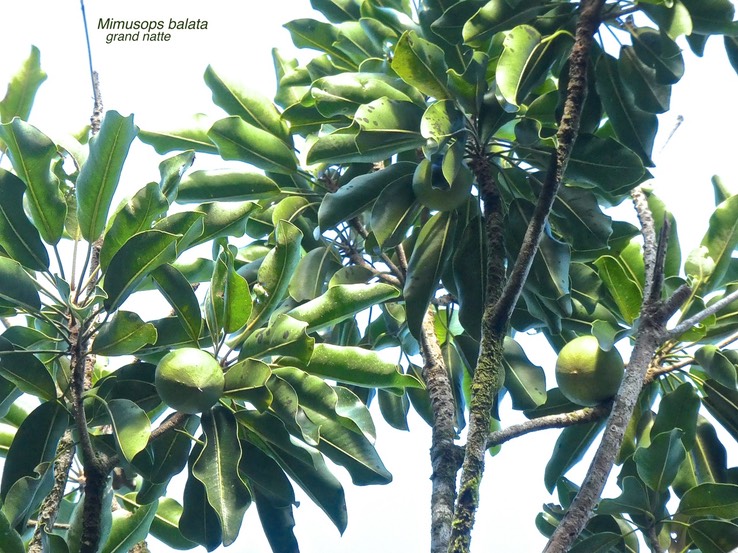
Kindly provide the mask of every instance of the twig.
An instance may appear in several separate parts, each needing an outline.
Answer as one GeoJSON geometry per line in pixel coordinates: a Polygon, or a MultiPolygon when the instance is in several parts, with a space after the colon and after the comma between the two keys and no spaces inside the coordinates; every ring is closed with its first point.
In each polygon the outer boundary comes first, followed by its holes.
{"type": "Polygon", "coordinates": [[[593,407],[589,407],[565,413],[544,416],[520,423],[501,430],[491,432],[488,439],[488,447],[500,445],[510,440],[526,434],[542,430],[567,427],[594,421],[602,419],[610,413],[611,406],[611,402],[607,402],[593,407]]]}
{"type": "MultiPolygon", "coordinates": [[[[386,253],[382,252],[380,256],[382,260],[393,274],[401,281],[401,285],[404,284],[404,280],[405,276],[403,271],[394,263],[386,253]]],[[[362,238],[366,239],[369,234],[365,228],[357,218],[350,221],[352,226],[362,238]]]]}
{"type": "Polygon", "coordinates": [[[680,323],[672,329],[667,332],[666,339],[675,339],[707,318],[715,314],[738,298],[738,290],[736,290],[693,316],[680,323]]]}

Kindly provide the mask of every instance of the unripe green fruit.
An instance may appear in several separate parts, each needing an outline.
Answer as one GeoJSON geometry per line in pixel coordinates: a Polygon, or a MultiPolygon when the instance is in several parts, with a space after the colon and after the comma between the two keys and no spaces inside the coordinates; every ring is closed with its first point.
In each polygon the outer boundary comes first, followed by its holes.
{"type": "Polygon", "coordinates": [[[616,395],[624,372],[624,363],[618,351],[614,348],[607,351],[601,349],[595,336],[581,336],[567,343],[561,350],[557,359],[555,373],[559,388],[565,397],[575,403],[585,406],[593,406],[610,399],[616,395]]]}
{"type": "Polygon", "coordinates": [[[435,168],[429,159],[423,159],[418,165],[414,173],[412,184],[414,194],[422,204],[430,209],[441,211],[449,211],[458,207],[469,197],[474,177],[470,170],[462,165],[452,184],[448,184],[439,166],[435,168]]]}
{"type": "Polygon", "coordinates": [[[157,391],[162,399],[168,406],[177,411],[189,414],[200,413],[209,409],[219,400],[223,393],[224,387],[224,375],[222,369],[216,359],[206,352],[196,348],[182,348],[173,351],[164,356],[157,365],[155,375],[155,384],[157,391]]]}

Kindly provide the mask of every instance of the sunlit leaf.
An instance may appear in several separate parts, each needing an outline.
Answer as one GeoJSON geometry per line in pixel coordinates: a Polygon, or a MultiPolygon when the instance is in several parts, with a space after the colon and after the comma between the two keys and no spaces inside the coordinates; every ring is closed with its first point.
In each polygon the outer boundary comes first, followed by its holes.
{"type": "Polygon", "coordinates": [[[114,314],[112,319],[100,327],[93,344],[92,350],[95,354],[110,356],[131,354],[146,345],[155,343],[157,336],[155,327],[150,323],[145,323],[137,313],[120,310],[114,314]]]}
{"type": "Polygon", "coordinates": [[[31,270],[38,271],[48,270],[49,265],[49,257],[38,230],[25,215],[23,205],[23,196],[26,187],[23,182],[14,175],[0,168],[0,188],[3,192],[0,196],[0,245],[9,257],[31,270]]]}
{"type": "Polygon", "coordinates": [[[18,71],[9,82],[5,96],[0,103],[0,122],[6,123],[17,117],[23,120],[28,120],[36,94],[41,85],[47,79],[47,74],[41,69],[40,58],[40,51],[36,46],[32,46],[30,54],[18,71]]]}

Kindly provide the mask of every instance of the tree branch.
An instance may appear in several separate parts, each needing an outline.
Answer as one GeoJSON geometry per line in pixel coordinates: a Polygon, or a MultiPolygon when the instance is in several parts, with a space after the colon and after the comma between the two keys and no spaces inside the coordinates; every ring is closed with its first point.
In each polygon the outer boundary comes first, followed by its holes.
{"type": "Polygon", "coordinates": [[[593,407],[589,407],[565,413],[544,416],[520,423],[501,430],[495,431],[490,433],[488,439],[488,447],[500,445],[510,440],[526,434],[542,430],[567,427],[594,421],[602,419],[610,413],[611,403],[607,402],[593,407]]]}
{"type": "Polygon", "coordinates": [[[715,314],[738,298],[738,290],[736,290],[688,319],[680,323],[672,329],[667,332],[666,339],[675,339],[707,318],[715,314]]]}
{"type": "Polygon", "coordinates": [[[430,452],[432,466],[431,527],[431,553],[443,553],[447,550],[451,534],[451,525],[453,517],[454,502],[456,498],[456,476],[460,466],[459,448],[454,444],[455,436],[454,424],[455,416],[455,405],[447,369],[444,362],[442,352],[435,333],[433,307],[427,311],[423,320],[420,344],[424,363],[422,375],[427,388],[431,404],[433,420],[432,429],[432,440],[430,452]]]}

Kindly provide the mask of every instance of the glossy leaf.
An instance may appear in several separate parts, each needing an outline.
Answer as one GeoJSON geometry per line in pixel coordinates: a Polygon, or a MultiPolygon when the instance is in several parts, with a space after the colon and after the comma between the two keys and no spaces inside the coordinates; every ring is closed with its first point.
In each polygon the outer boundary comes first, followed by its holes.
{"type": "Polygon", "coordinates": [[[168,202],[157,183],[151,182],[141,189],[129,200],[123,204],[113,217],[110,225],[105,234],[105,238],[100,253],[100,263],[103,270],[107,268],[114,254],[124,245],[127,240],[137,233],[151,228],[152,223],[168,209],[168,202]]]}
{"type": "Polygon", "coordinates": [[[426,222],[421,231],[408,263],[408,270],[403,292],[405,298],[408,328],[415,337],[419,336],[423,318],[430,302],[434,296],[440,279],[445,270],[453,250],[456,221],[455,212],[439,212],[426,222]]]}
{"type": "MultiPolygon", "coordinates": [[[[182,472],[186,465],[192,443],[190,436],[196,432],[200,421],[198,417],[193,415],[189,415],[175,426],[173,430],[148,443],[145,449],[138,453],[132,460],[132,465],[150,482],[157,484],[165,484],[174,476],[182,472]]],[[[170,415],[167,420],[174,416],[170,415]]]]}
{"type": "Polygon", "coordinates": [[[291,297],[298,302],[315,299],[323,293],[328,280],[341,266],[339,262],[340,258],[335,249],[322,246],[311,250],[301,259],[290,282],[288,290],[291,297]]]}
{"type": "Polygon", "coordinates": [[[684,72],[684,63],[679,46],[670,38],[666,34],[647,27],[630,27],[634,51],[643,62],[654,69],[657,83],[662,84],[674,84],[680,80],[684,72]]]}
{"type": "Polygon", "coordinates": [[[160,266],[173,261],[176,257],[176,250],[178,235],[172,234],[158,230],[148,230],[132,236],[115,254],[110,261],[103,284],[103,288],[108,296],[104,303],[108,311],[115,311],[125,300],[150,273],[160,266]]]}
{"type": "Polygon", "coordinates": [[[203,414],[202,425],[206,440],[204,449],[193,465],[193,474],[205,487],[208,501],[218,515],[223,535],[223,545],[228,546],[234,542],[240,529],[244,513],[250,504],[251,498],[249,491],[239,476],[238,467],[241,456],[241,449],[237,434],[236,420],[231,412],[220,406],[216,406],[212,411],[203,414]]]}
{"type": "Polygon", "coordinates": [[[95,338],[92,348],[92,352],[101,355],[111,356],[131,354],[148,344],[156,343],[157,335],[155,327],[150,323],[145,323],[137,313],[120,310],[113,315],[111,320],[101,326],[95,338]]]}
{"type": "Polygon", "coordinates": [[[651,508],[651,503],[648,495],[649,493],[644,484],[635,476],[626,476],[621,482],[622,493],[618,497],[611,499],[603,499],[596,510],[600,514],[608,514],[617,515],[623,513],[636,517],[641,517],[646,520],[652,522],[654,521],[654,515],[651,508]]]}
{"type": "Polygon", "coordinates": [[[586,190],[570,187],[561,187],[558,194],[554,205],[552,214],[557,230],[563,234],[574,250],[583,251],[594,251],[606,247],[609,238],[612,233],[612,219],[601,211],[596,198],[594,194],[586,190]]]}
{"type": "Polygon", "coordinates": [[[293,531],[295,524],[292,505],[282,506],[274,506],[265,495],[257,489],[254,492],[254,499],[261,524],[268,541],[273,552],[280,553],[293,553],[299,551],[298,543],[293,531]]]}
{"type": "MultiPolygon", "coordinates": [[[[0,488],[0,495],[5,503],[3,510],[8,515],[7,505],[10,499],[8,495],[14,485],[27,477],[32,480],[28,482],[31,492],[31,497],[40,484],[40,480],[34,480],[36,467],[43,463],[49,463],[54,459],[58,442],[70,424],[70,418],[65,408],[59,403],[53,401],[43,403],[31,412],[21,425],[5,460],[0,488]]],[[[14,527],[18,520],[10,522],[14,527]]],[[[24,508],[29,509],[31,505],[26,504],[24,508]]]]}
{"type": "Polygon", "coordinates": [[[23,120],[28,120],[36,94],[41,85],[47,79],[47,74],[41,69],[40,58],[40,50],[32,45],[30,54],[18,71],[11,79],[8,85],[6,93],[0,104],[0,122],[6,123],[17,117],[23,120]]]}
{"type": "Polygon", "coordinates": [[[690,383],[684,383],[672,391],[663,395],[659,404],[659,410],[650,432],[651,440],[653,440],[660,434],[677,428],[683,431],[681,438],[686,449],[691,449],[695,442],[695,438],[698,414],[701,402],[696,390],[690,383]]]}
{"type": "Polygon", "coordinates": [[[566,178],[579,183],[595,186],[608,193],[617,195],[628,191],[643,178],[644,172],[643,162],[635,153],[611,138],[604,139],[591,135],[580,135],[573,148],[570,160],[567,166],[566,178]]]}
{"type": "Polygon", "coordinates": [[[258,168],[267,171],[288,174],[296,170],[296,158],[293,150],[281,140],[270,133],[248,123],[236,115],[215,122],[208,133],[208,137],[215,143],[222,158],[228,160],[236,160],[249,163],[258,168]]]}
{"type": "Polygon", "coordinates": [[[244,235],[247,218],[254,208],[254,204],[249,202],[240,203],[235,205],[217,202],[213,202],[198,206],[198,212],[204,213],[202,234],[201,232],[188,247],[208,242],[213,239],[225,236],[229,236],[240,237],[244,235]]]}
{"type": "Polygon", "coordinates": [[[228,249],[224,249],[218,257],[206,298],[206,319],[211,332],[215,337],[222,328],[227,333],[232,333],[244,326],[248,320],[252,310],[252,300],[248,284],[244,278],[236,273],[233,266],[233,253],[228,249]]]}
{"type": "Polygon", "coordinates": [[[702,347],[695,352],[695,358],[702,368],[710,377],[724,386],[731,389],[735,389],[738,385],[738,381],[736,373],[736,368],[732,361],[716,347],[711,345],[707,345],[702,347]]]}
{"type": "Polygon", "coordinates": [[[630,324],[639,315],[642,301],[642,288],[633,275],[621,259],[610,256],[604,256],[595,261],[600,277],[613,297],[625,321],[630,324]]]}
{"type": "Polygon", "coordinates": [[[7,145],[7,152],[16,174],[26,184],[26,199],[32,219],[43,240],[49,244],[57,244],[63,233],[67,207],[56,176],[51,172],[51,164],[58,154],[56,146],[47,136],[33,126],[15,117],[10,123],[0,125],[0,137],[7,145]]]}
{"type": "Polygon", "coordinates": [[[339,346],[324,343],[315,345],[310,361],[304,368],[308,373],[359,386],[389,388],[402,388],[406,387],[423,388],[422,384],[415,377],[400,373],[396,364],[387,362],[376,352],[358,347],[346,346],[339,346]]]}
{"type": "Polygon", "coordinates": [[[544,477],[544,481],[547,491],[552,492],[560,478],[572,467],[579,462],[601,430],[603,421],[596,421],[565,428],[557,439],[552,456],[546,466],[544,477]]]}
{"type": "Polygon", "coordinates": [[[499,59],[496,69],[496,82],[500,92],[507,102],[513,105],[519,105],[528,91],[522,89],[523,76],[527,66],[534,56],[534,52],[541,43],[541,35],[535,28],[529,25],[519,25],[507,33],[503,43],[504,49],[499,59]]]}
{"type": "Polygon", "coordinates": [[[404,240],[409,229],[414,222],[421,208],[411,188],[412,173],[405,178],[397,180],[387,185],[379,194],[372,207],[370,222],[372,231],[379,246],[385,249],[395,247],[404,240]]]}
{"type": "Polygon", "coordinates": [[[183,178],[178,188],[177,199],[178,203],[194,203],[218,201],[238,201],[255,200],[272,197],[279,193],[279,187],[271,178],[256,172],[223,169],[219,170],[208,170],[194,171],[183,178]]]}
{"type": "Polygon", "coordinates": [[[638,58],[633,48],[629,46],[623,46],[618,62],[620,75],[625,85],[632,91],[635,101],[635,105],[642,110],[652,113],[663,113],[667,111],[670,105],[671,87],[660,83],[656,81],[656,70],[648,66],[638,58]]]}
{"type": "Polygon", "coordinates": [[[265,293],[261,295],[255,286],[256,298],[249,323],[249,327],[255,328],[273,313],[287,294],[289,283],[300,259],[301,253],[300,245],[302,237],[300,230],[294,224],[284,221],[279,221],[274,233],[276,241],[275,247],[267,254],[258,271],[258,284],[265,293]]]}
{"type": "Polygon", "coordinates": [[[484,306],[487,255],[482,218],[476,217],[468,222],[452,260],[454,277],[457,288],[460,306],[459,319],[464,329],[476,339],[481,338],[481,323],[484,306]]]}
{"type": "MultiPolygon", "coordinates": [[[[213,551],[222,544],[222,530],[218,515],[208,501],[205,485],[193,475],[193,466],[201,456],[204,446],[196,442],[193,448],[188,461],[188,472],[183,494],[183,509],[179,522],[179,530],[185,538],[204,546],[209,551],[213,551]]],[[[200,435],[200,442],[205,441],[205,435],[200,435]]]]}
{"type": "Polygon", "coordinates": [[[136,455],[145,448],[148,443],[151,432],[151,425],[146,412],[129,400],[121,399],[114,399],[107,402],[107,408],[110,415],[113,432],[118,447],[125,460],[130,462],[136,455]]]}
{"type": "Polygon", "coordinates": [[[243,344],[240,349],[240,358],[255,357],[269,357],[279,355],[294,357],[307,361],[311,357],[315,340],[307,335],[307,323],[297,320],[286,314],[280,313],[273,318],[267,326],[254,332],[243,344]]]}
{"type": "Polygon", "coordinates": [[[336,28],[330,24],[306,18],[293,20],[283,26],[290,32],[293,43],[299,48],[308,48],[325,52],[330,55],[332,60],[343,69],[353,69],[356,67],[353,61],[345,54],[333,45],[338,38],[336,28]]]}
{"type": "Polygon", "coordinates": [[[148,536],[150,527],[156,514],[158,503],[156,501],[150,504],[138,507],[132,514],[123,509],[116,510],[113,514],[112,526],[105,542],[101,549],[101,553],[126,553],[138,543],[143,540],[148,536]]]}
{"type": "Polygon", "coordinates": [[[648,447],[639,447],[634,455],[639,477],[653,490],[662,492],[666,491],[676,476],[679,466],[684,460],[686,456],[686,451],[682,439],[684,432],[676,428],[670,431],[662,433],[654,437],[648,447]]]}
{"type": "Polygon", "coordinates": [[[47,270],[49,266],[49,257],[38,230],[25,215],[23,205],[23,195],[26,188],[23,182],[14,175],[0,168],[0,188],[3,192],[0,196],[0,245],[10,258],[16,261],[30,270],[41,271],[47,270]]]}
{"type": "Polygon", "coordinates": [[[280,114],[274,105],[269,99],[254,91],[248,90],[234,83],[229,82],[216,73],[210,64],[206,69],[204,76],[205,82],[212,92],[214,103],[223,109],[230,115],[238,116],[245,121],[287,142],[289,141],[289,135],[286,127],[280,116],[280,114]]]}
{"type": "Polygon", "coordinates": [[[511,338],[505,338],[504,344],[503,363],[505,371],[505,387],[511,395],[514,409],[524,410],[536,408],[546,402],[546,393],[545,376],[542,368],[530,362],[521,346],[511,338]]]}
{"type": "Polygon", "coordinates": [[[484,46],[496,33],[510,29],[543,11],[545,7],[535,0],[524,0],[514,5],[507,2],[494,1],[488,2],[463,25],[463,41],[470,46],[477,48],[484,46]]]}
{"type": "Polygon", "coordinates": [[[694,29],[692,19],[689,12],[683,3],[679,0],[674,0],[672,6],[668,6],[665,1],[663,5],[643,3],[641,8],[652,20],[658,24],[659,28],[674,40],[683,35],[691,35],[694,29]]]}
{"type": "Polygon", "coordinates": [[[130,146],[138,131],[133,122],[133,116],[123,117],[115,111],[107,111],[99,132],[90,140],[90,156],[81,169],[76,183],[77,215],[82,236],[89,242],[94,242],[101,234],[106,225],[108,213],[130,146]]]}
{"type": "Polygon", "coordinates": [[[0,376],[11,382],[23,392],[52,402],[57,396],[57,389],[53,378],[44,364],[36,356],[29,352],[25,352],[21,349],[15,349],[5,340],[0,340],[0,376]]]}
{"type": "Polygon", "coordinates": [[[236,415],[238,420],[250,433],[263,442],[262,447],[326,514],[342,534],[346,530],[347,518],[345,499],[343,489],[338,481],[327,468],[321,455],[313,449],[292,440],[281,422],[275,417],[269,414],[260,416],[248,411],[239,411],[236,415]]]}
{"type": "Polygon", "coordinates": [[[208,136],[208,132],[211,127],[211,120],[203,114],[198,114],[193,117],[190,125],[180,129],[171,129],[156,131],[139,130],[138,137],[141,141],[154,147],[155,151],[160,154],[180,150],[193,150],[197,152],[212,154],[218,154],[218,149],[208,136]]]}
{"type": "Polygon", "coordinates": [[[688,490],[681,499],[677,512],[683,515],[700,517],[709,516],[730,519],[738,518],[738,485],[724,483],[705,483],[688,490]]]}
{"type": "Polygon", "coordinates": [[[25,553],[25,548],[21,537],[12,527],[10,523],[2,511],[0,511],[0,543],[2,543],[3,553],[25,553]]]}
{"type": "Polygon", "coordinates": [[[415,165],[407,162],[400,162],[391,165],[385,169],[356,177],[333,193],[325,195],[319,208],[318,217],[319,223],[322,230],[330,229],[340,223],[351,219],[372,206],[379,196],[381,192],[389,187],[400,186],[410,187],[415,165]]]}
{"type": "MultiPolygon", "coordinates": [[[[380,73],[359,72],[344,72],[334,75],[328,75],[315,80],[310,89],[310,94],[315,104],[315,109],[322,119],[322,124],[345,121],[349,120],[340,116],[352,116],[360,105],[369,103],[383,97],[395,100],[412,101],[411,96],[415,96],[400,79],[380,73]]],[[[284,115],[292,122],[295,116],[293,115],[300,106],[305,110],[309,108],[300,104],[289,108],[284,115]]]]}
{"type": "Polygon", "coordinates": [[[707,396],[703,398],[703,403],[709,412],[730,434],[734,439],[738,440],[738,391],[727,388],[718,382],[707,378],[703,385],[703,389],[707,396]]]}
{"type": "Polygon", "coordinates": [[[699,520],[690,524],[688,531],[689,535],[702,553],[729,553],[733,551],[738,544],[738,525],[729,521],[715,520],[699,520]]]}
{"type": "Polygon", "coordinates": [[[156,286],[173,309],[179,320],[192,340],[196,342],[199,338],[202,326],[202,320],[199,302],[189,281],[183,274],[172,265],[166,264],[160,266],[151,273],[156,286]]]}
{"type": "Polygon", "coordinates": [[[425,95],[439,100],[451,97],[446,82],[446,65],[444,59],[444,52],[437,46],[420,37],[413,31],[407,31],[401,36],[396,45],[391,65],[392,69],[407,83],[416,88],[425,95]]]}
{"type": "Polygon", "coordinates": [[[708,229],[701,243],[702,247],[706,248],[708,257],[714,262],[714,268],[707,279],[706,290],[713,290],[719,285],[728,268],[733,251],[738,245],[738,196],[732,196],[718,206],[710,218],[708,229]]]}
{"type": "Polygon", "coordinates": [[[374,305],[380,304],[399,295],[399,289],[383,283],[373,283],[369,284],[350,284],[333,286],[324,294],[287,312],[290,317],[308,323],[307,331],[311,332],[317,329],[334,325],[374,305]]]}
{"type": "Polygon", "coordinates": [[[178,527],[182,512],[182,507],[178,502],[171,498],[166,497],[159,500],[158,507],[150,528],[151,535],[169,547],[179,550],[184,550],[196,548],[197,544],[184,537],[178,527]]]}
{"type": "Polygon", "coordinates": [[[195,157],[195,153],[192,149],[170,157],[162,161],[159,165],[160,178],[159,185],[162,192],[170,203],[174,202],[177,196],[179,184],[184,174],[193,164],[195,157]]]}
{"type": "Polygon", "coordinates": [[[633,93],[625,87],[618,72],[617,61],[610,55],[604,54],[596,64],[596,87],[610,122],[619,140],[638,155],[646,166],[652,166],[651,156],[658,123],[656,116],[646,112],[636,107],[633,93]]]}
{"type": "Polygon", "coordinates": [[[267,363],[253,359],[247,358],[229,367],[225,375],[225,382],[224,393],[229,397],[250,402],[262,411],[268,407],[272,400],[271,392],[265,387],[272,373],[267,363]]]}

